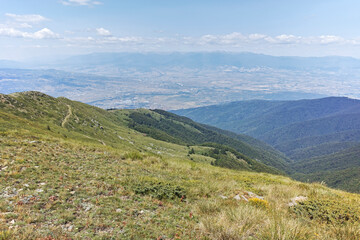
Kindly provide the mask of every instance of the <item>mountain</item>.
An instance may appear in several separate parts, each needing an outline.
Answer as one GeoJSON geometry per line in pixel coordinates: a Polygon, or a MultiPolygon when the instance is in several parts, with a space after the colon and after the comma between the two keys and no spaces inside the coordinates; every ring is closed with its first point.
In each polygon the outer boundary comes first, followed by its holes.
{"type": "Polygon", "coordinates": [[[297,162],[293,166],[294,171],[304,174],[311,174],[311,177],[303,176],[299,179],[305,179],[321,181],[321,176],[332,176],[332,179],[338,179],[337,183],[333,180],[329,182],[330,186],[340,186],[349,191],[359,191],[357,184],[346,185],[346,181],[338,173],[332,172],[339,170],[336,164],[333,164],[334,159],[341,165],[345,166],[349,171],[360,166],[360,160],[354,150],[360,145],[360,100],[341,97],[330,97],[320,99],[291,101],[244,101],[214,106],[174,111],[174,113],[186,116],[196,121],[214,126],[238,133],[246,134],[264,141],[283,153],[289,158],[297,162]],[[313,171],[307,172],[301,172],[305,167],[313,171]]]}
{"type": "Polygon", "coordinates": [[[219,130],[161,110],[105,110],[60,97],[56,98],[37,92],[25,92],[6,95],[0,93],[0,224],[0,239],[82,239],[105,238],[140,239],[189,239],[200,238],[217,239],[221,238],[232,239],[244,238],[267,239],[309,239],[309,235],[318,238],[358,239],[359,235],[359,195],[330,189],[322,185],[297,182],[284,176],[257,172],[253,167],[265,166],[237,151],[235,147],[250,150],[253,142],[257,150],[264,146],[266,151],[277,153],[267,145],[250,137],[219,130]],[[229,137],[234,140],[233,147],[224,145],[229,137]],[[219,139],[224,144],[204,142],[219,139]],[[213,166],[216,161],[222,163],[224,167],[213,166]],[[271,213],[276,210],[276,217],[271,213]]]}
{"type": "MultiPolygon", "coordinates": [[[[230,151],[238,157],[228,160],[237,162],[229,165],[238,165],[235,169],[242,169],[275,173],[280,173],[286,169],[286,165],[285,158],[280,154],[268,153],[266,149],[254,148],[248,144],[239,140],[229,137],[205,126],[194,122],[188,119],[160,110],[147,110],[143,109],[135,110],[114,110],[108,111],[93,107],[77,102],[72,102],[64,98],[54,98],[39,92],[26,92],[7,95],[1,95],[2,101],[0,107],[5,107],[8,111],[20,116],[30,117],[31,119],[40,122],[45,120],[61,127],[66,126],[71,129],[73,129],[72,133],[78,138],[88,141],[99,141],[105,145],[115,147],[124,139],[116,130],[121,126],[134,129],[156,139],[181,145],[200,145],[206,143],[218,143],[221,148],[223,144],[228,147],[235,149],[230,151]],[[264,164],[270,163],[283,167],[279,170],[273,167],[264,164]],[[82,123],[79,119],[83,119],[82,123]]],[[[220,160],[215,158],[212,163],[217,164],[220,160]]],[[[58,134],[68,136],[60,130],[58,134]]],[[[223,150],[226,152],[231,150],[223,150]]]]}
{"type": "Polygon", "coordinates": [[[112,66],[122,68],[136,68],[148,70],[152,68],[158,68],[162,69],[171,67],[192,68],[210,68],[222,66],[231,66],[249,68],[260,67],[264,67],[282,69],[303,70],[316,69],[330,70],[353,69],[360,67],[360,60],[355,58],[334,56],[324,57],[281,57],[245,52],[237,53],[233,52],[181,52],[159,53],[154,52],[142,53],[129,53],[124,52],[120,53],[95,53],[70,57],[54,63],[57,66],[76,67],[77,69],[101,66],[112,66]]]}
{"type": "Polygon", "coordinates": [[[189,117],[196,121],[222,128],[238,133],[243,133],[260,139],[274,146],[287,154],[291,151],[323,144],[328,143],[334,143],[338,139],[340,143],[349,142],[357,142],[360,125],[359,117],[360,109],[360,100],[338,97],[330,97],[321,99],[290,101],[265,101],[259,100],[235,102],[227,104],[190,109],[178,110],[172,112],[189,117]]]}
{"type": "Polygon", "coordinates": [[[260,141],[248,136],[240,134],[235,134],[202,124],[197,123],[187,118],[178,116],[174,114],[161,110],[155,109],[150,112],[145,110],[132,112],[129,116],[130,120],[129,127],[141,132],[145,133],[154,138],[179,144],[188,145],[202,144],[210,142],[221,144],[232,148],[241,153],[258,161],[273,167],[284,172],[290,172],[288,165],[289,161],[285,156],[268,145],[260,141]]]}
{"type": "MultiPolygon", "coordinates": [[[[265,144],[246,136],[230,134],[160,110],[105,110],[60,97],[56,98],[37,92],[25,92],[6,95],[0,93],[0,239],[135,239],[235,239],[244,238],[267,239],[308,239],[313,236],[322,239],[359,239],[359,195],[328,188],[320,184],[301,183],[284,176],[254,171],[251,167],[264,166],[230,147],[216,143],[202,143],[208,137],[215,136],[224,140],[230,135],[256,143],[258,149],[265,144]],[[216,161],[223,163],[225,167],[213,166],[216,161]],[[238,170],[228,169],[232,167],[248,167],[238,170]]],[[[252,147],[238,140],[235,146],[252,147]]]]}
{"type": "Polygon", "coordinates": [[[19,68],[19,67],[24,65],[25,64],[16,61],[6,60],[0,60],[0,68],[19,68]]]}
{"type": "Polygon", "coordinates": [[[344,150],[339,151],[332,154],[324,155],[304,160],[296,163],[293,166],[297,173],[293,176],[297,179],[305,181],[324,181],[331,186],[351,191],[358,188],[360,184],[360,160],[359,156],[360,152],[360,145],[358,142],[357,145],[348,148],[344,150]]]}

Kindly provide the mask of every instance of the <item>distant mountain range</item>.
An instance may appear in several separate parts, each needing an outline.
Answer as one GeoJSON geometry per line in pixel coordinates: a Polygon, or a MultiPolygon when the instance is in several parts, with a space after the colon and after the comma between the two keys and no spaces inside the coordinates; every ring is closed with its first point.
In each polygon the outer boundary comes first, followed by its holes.
{"type": "Polygon", "coordinates": [[[335,71],[343,69],[355,69],[360,67],[360,60],[356,58],[335,56],[323,57],[303,57],[281,56],[274,56],[244,52],[240,53],[224,52],[182,52],[160,53],[153,53],[95,53],[70,57],[63,60],[57,61],[53,64],[60,66],[76,67],[80,68],[82,67],[115,66],[121,68],[136,68],[144,70],[148,70],[152,68],[166,68],[170,67],[185,68],[210,68],[222,66],[229,66],[249,68],[260,67],[264,67],[280,69],[300,70],[319,69],[335,71]]]}
{"type": "Polygon", "coordinates": [[[196,121],[214,126],[238,133],[247,134],[264,141],[285,154],[295,162],[292,166],[294,171],[298,173],[293,176],[303,180],[329,180],[328,184],[342,187],[349,190],[358,189],[360,177],[360,171],[355,171],[360,165],[360,156],[357,151],[360,147],[360,100],[338,97],[329,97],[320,99],[292,101],[247,101],[235,102],[227,104],[174,111],[174,113],[186,116],[196,121]],[[352,172],[351,177],[343,172],[352,172]]]}

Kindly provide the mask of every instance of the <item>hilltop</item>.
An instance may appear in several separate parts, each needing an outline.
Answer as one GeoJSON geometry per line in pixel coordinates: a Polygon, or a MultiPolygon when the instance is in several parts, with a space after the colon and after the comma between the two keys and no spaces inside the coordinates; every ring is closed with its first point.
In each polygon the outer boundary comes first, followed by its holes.
{"type": "Polygon", "coordinates": [[[132,239],[360,239],[360,230],[358,225],[360,196],[328,188],[323,185],[297,182],[283,175],[263,159],[253,159],[250,154],[268,154],[273,158],[281,155],[266,144],[245,136],[232,134],[159,110],[116,110],[108,111],[64,98],[56,98],[37,92],[26,92],[0,96],[0,239],[109,239],[113,238],[132,239]],[[215,140],[236,139],[233,146],[219,144],[215,140]],[[216,166],[216,161],[230,164],[216,166]],[[190,136],[181,132],[194,133],[190,136]]]}

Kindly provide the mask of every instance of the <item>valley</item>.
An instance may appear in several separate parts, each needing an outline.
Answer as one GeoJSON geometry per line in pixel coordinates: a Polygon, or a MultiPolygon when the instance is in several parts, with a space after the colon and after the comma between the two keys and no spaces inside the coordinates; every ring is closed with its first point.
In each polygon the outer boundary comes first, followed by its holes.
{"type": "Polygon", "coordinates": [[[211,106],[200,108],[179,110],[174,113],[186,116],[199,122],[211,125],[231,131],[252,136],[265,142],[284,154],[294,162],[289,164],[293,169],[292,176],[303,181],[325,181],[329,186],[338,187],[350,191],[359,192],[360,174],[357,170],[360,165],[360,160],[356,152],[360,145],[359,125],[360,121],[360,100],[341,97],[330,97],[320,99],[289,101],[263,101],[259,100],[234,102],[228,104],[211,106]]]}
{"type": "Polygon", "coordinates": [[[62,96],[106,109],[113,108],[155,108],[169,110],[189,108],[226,103],[235,101],[256,99],[273,100],[289,100],[310,99],[331,96],[345,96],[355,98],[360,98],[358,94],[360,87],[358,80],[360,61],[354,58],[338,57],[307,58],[295,57],[279,57],[249,53],[206,52],[180,53],[97,53],[86,55],[80,55],[43,63],[19,63],[11,65],[0,62],[0,92],[5,94],[15,92],[37,90],[57,97],[62,96]]]}

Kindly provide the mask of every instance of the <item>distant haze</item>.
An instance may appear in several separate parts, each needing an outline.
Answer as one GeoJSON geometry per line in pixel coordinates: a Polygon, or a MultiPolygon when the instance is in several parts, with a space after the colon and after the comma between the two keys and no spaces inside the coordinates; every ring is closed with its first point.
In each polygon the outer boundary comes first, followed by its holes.
{"type": "Polygon", "coordinates": [[[0,62],[0,92],[7,93],[29,90],[38,90],[54,96],[63,96],[104,108],[150,108],[173,109],[197,107],[234,101],[253,99],[284,100],[289,100],[330,96],[345,96],[355,98],[360,98],[360,60],[348,57],[279,57],[250,53],[202,52],[181,53],[177,52],[169,53],[96,53],[60,59],[49,62],[36,63],[0,62]]]}

